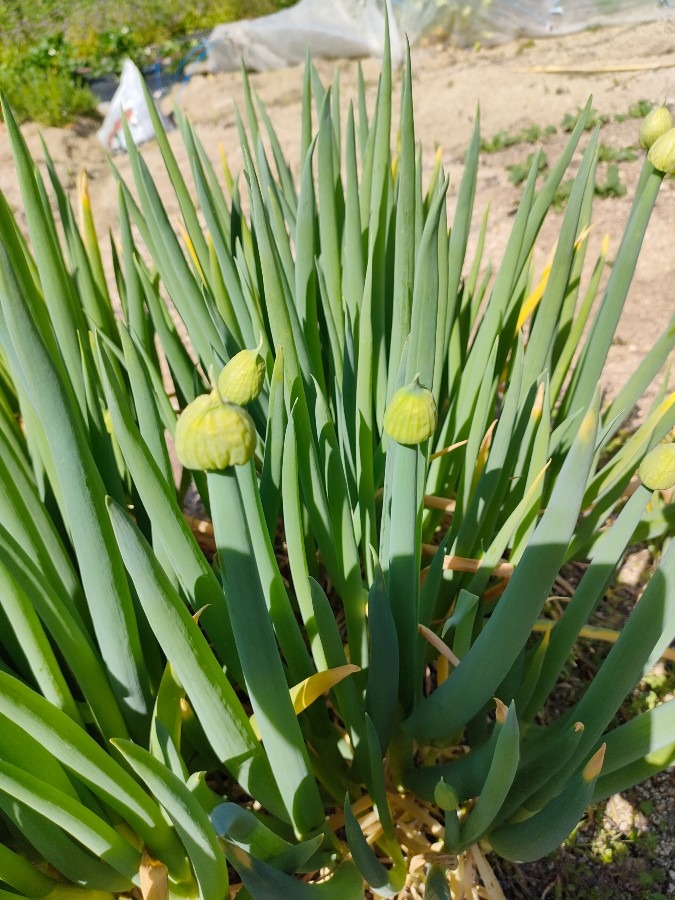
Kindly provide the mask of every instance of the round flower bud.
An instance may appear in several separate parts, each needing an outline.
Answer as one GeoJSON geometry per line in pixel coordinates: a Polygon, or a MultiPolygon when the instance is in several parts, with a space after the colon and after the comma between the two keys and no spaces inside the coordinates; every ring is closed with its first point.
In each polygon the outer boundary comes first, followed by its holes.
{"type": "Polygon", "coordinates": [[[648,150],[655,142],[660,137],[673,127],[673,121],[669,110],[663,105],[653,108],[644,119],[639,130],[639,143],[641,147],[648,150]]]}
{"type": "Polygon", "coordinates": [[[653,448],[644,458],[638,470],[638,474],[644,486],[650,490],[667,490],[675,485],[675,442],[666,444],[660,444],[653,448]]]}
{"type": "Polygon", "coordinates": [[[671,128],[655,140],[648,152],[648,158],[656,170],[669,175],[675,173],[675,128],[671,128]]]}
{"type": "Polygon", "coordinates": [[[401,388],[395,392],[385,412],[383,423],[385,433],[396,442],[406,445],[416,445],[422,443],[434,434],[437,424],[437,410],[433,395],[429,389],[420,384],[418,374],[412,383],[401,388]]]}
{"type": "Polygon", "coordinates": [[[245,349],[236,354],[221,371],[218,381],[218,388],[223,398],[233,403],[244,405],[256,399],[262,391],[266,370],[265,361],[260,352],[262,345],[262,336],[258,347],[252,350],[245,349]]]}
{"type": "Polygon", "coordinates": [[[201,395],[187,405],[177,422],[175,434],[175,445],[178,458],[185,468],[201,470],[222,470],[231,465],[243,465],[251,459],[255,450],[257,438],[254,424],[249,414],[239,406],[222,401],[216,389],[209,394],[201,395]]]}

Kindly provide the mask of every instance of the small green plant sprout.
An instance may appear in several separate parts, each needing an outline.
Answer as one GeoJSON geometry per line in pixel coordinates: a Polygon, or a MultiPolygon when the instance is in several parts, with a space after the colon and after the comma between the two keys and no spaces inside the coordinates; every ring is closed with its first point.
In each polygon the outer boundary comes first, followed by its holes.
{"type": "Polygon", "coordinates": [[[601,143],[598,149],[598,162],[631,162],[637,160],[638,156],[636,147],[628,147],[618,148],[609,146],[601,143]]]}
{"type": "Polygon", "coordinates": [[[654,109],[654,103],[647,99],[642,98],[634,103],[629,105],[628,112],[629,117],[637,119],[646,119],[654,109]]]}
{"type": "Polygon", "coordinates": [[[523,142],[531,144],[535,144],[542,139],[557,133],[556,127],[552,125],[542,127],[535,124],[523,128],[520,133],[523,142]]]}
{"type": "Polygon", "coordinates": [[[615,113],[612,120],[619,123],[627,121],[630,117],[639,119],[646,118],[656,105],[647,99],[641,99],[635,103],[629,105],[628,110],[624,113],[615,113]]]}
{"type": "Polygon", "coordinates": [[[544,138],[556,133],[557,129],[552,125],[543,127],[533,124],[522,128],[521,131],[511,134],[503,130],[497,132],[491,140],[481,139],[480,148],[481,152],[490,153],[495,153],[507,148],[513,146],[523,143],[534,144],[544,138]]]}
{"type": "MultiPolygon", "coordinates": [[[[526,180],[532,167],[536,154],[528,154],[526,162],[513,164],[507,167],[509,180],[514,186],[518,186],[526,180]]],[[[538,172],[543,173],[548,167],[548,160],[545,153],[541,152],[537,156],[538,172]]]]}
{"type": "Polygon", "coordinates": [[[18,896],[110,899],[145,891],[151,871],[160,896],[175,900],[243,898],[351,900],[402,893],[414,858],[425,857],[428,895],[464,894],[477,866],[495,898],[500,895],[483,848],[519,861],[547,855],[572,832],[590,805],[671,765],[675,757],[675,700],[616,719],[624,700],[669,648],[675,619],[675,541],[650,566],[643,593],[617,635],[589,625],[632,541],[661,534],[673,519],[661,456],[675,425],[675,396],[665,383],[642,424],[624,440],[615,439],[675,346],[675,323],[659,338],[613,400],[603,402],[598,387],[664,174],[645,156],[626,228],[608,274],[605,243],[596,257],[589,248],[598,152],[590,101],[575,120],[560,156],[540,173],[541,154],[532,159],[503,256],[494,267],[487,259],[489,219],[474,210],[480,153],[477,121],[449,217],[448,180],[439,160],[427,185],[415,127],[410,59],[402,74],[400,117],[393,110],[394,71],[387,51],[372,108],[361,77],[355,101],[342,115],[337,77],[329,87],[307,61],[299,126],[302,166],[297,180],[267,112],[244,74],[244,110],[236,111],[244,173],[217,172],[188,118],[175,112],[190,171],[183,170],[151,102],[161,162],[170,176],[171,211],[139,149],[128,139],[129,177],[116,169],[120,227],[110,250],[114,279],[106,279],[85,183],[72,202],[49,155],[36,166],[6,101],[1,105],[22,198],[27,234],[0,195],[0,881],[18,896]],[[612,642],[599,668],[562,710],[555,698],[579,639],[612,642]],[[559,573],[570,560],[584,560],[584,575],[563,608],[551,600],[559,573]],[[194,529],[184,512],[188,490],[197,492],[208,517],[194,529]],[[565,183],[568,199],[553,241],[544,226],[565,183]],[[174,473],[172,447],[185,468],[174,473]],[[542,276],[533,260],[549,258],[542,276]]]}
{"type": "Polygon", "coordinates": [[[521,143],[521,138],[519,134],[510,134],[503,130],[499,130],[490,140],[482,139],[480,146],[481,151],[485,153],[495,153],[507,148],[521,143]]]}
{"type": "Polygon", "coordinates": [[[620,179],[619,168],[614,162],[607,167],[606,175],[604,182],[597,182],[595,190],[596,195],[602,198],[615,197],[620,197],[626,195],[626,188],[620,179]]]}
{"type": "MultiPolygon", "coordinates": [[[[596,110],[592,109],[587,117],[584,117],[584,129],[588,131],[605,124],[609,121],[609,116],[600,113],[596,110]]],[[[566,133],[571,133],[574,129],[580,117],[581,109],[577,109],[577,113],[567,113],[563,118],[560,125],[560,129],[566,133]]]]}
{"type": "MultiPolygon", "coordinates": [[[[620,197],[625,195],[626,191],[626,187],[621,181],[619,168],[614,162],[607,167],[604,181],[596,181],[594,188],[594,192],[595,196],[604,199],[612,197],[620,197]]],[[[553,208],[560,212],[564,209],[569,199],[574,183],[573,179],[568,179],[561,183],[553,199],[552,204],[553,208]]]]}

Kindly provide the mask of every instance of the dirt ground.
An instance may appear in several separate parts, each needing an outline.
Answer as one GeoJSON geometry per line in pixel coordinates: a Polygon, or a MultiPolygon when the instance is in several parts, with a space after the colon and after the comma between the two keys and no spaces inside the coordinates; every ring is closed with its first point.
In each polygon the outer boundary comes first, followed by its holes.
{"type": "MultiPolygon", "coordinates": [[[[590,93],[597,113],[611,117],[625,114],[638,100],[666,101],[675,112],[675,17],[665,23],[598,30],[563,38],[513,41],[493,48],[462,50],[441,42],[414,47],[413,62],[417,138],[423,146],[427,171],[431,170],[437,146],[442,147],[442,161],[451,178],[449,201],[451,215],[464,157],[479,103],[482,133],[488,140],[500,131],[515,132],[532,125],[557,126],[558,132],[542,140],[549,161],[555,160],[567,139],[559,127],[564,116],[584,105],[590,93]],[[557,74],[533,70],[553,66],[566,70],[557,74]]],[[[616,393],[669,323],[675,312],[675,258],[672,247],[675,228],[675,182],[666,178],[655,209],[634,280],[602,382],[610,394],[616,393]]],[[[638,869],[642,872],[658,867],[665,879],[653,883],[618,866],[611,880],[593,864],[587,881],[566,875],[568,862],[516,875],[506,874],[508,897],[657,897],[675,893],[673,777],[665,774],[632,797],[635,803],[649,800],[661,819],[648,819],[658,831],[658,849],[644,850],[638,869]]],[[[240,75],[196,76],[161,102],[167,112],[176,102],[197,125],[203,144],[216,162],[221,143],[234,173],[242,167],[232,104],[242,104],[240,75]]],[[[95,137],[97,123],[84,121],[66,129],[41,130],[66,186],[74,191],[78,171],[84,166],[89,174],[92,205],[99,234],[116,233],[117,192],[103,149],[95,137]]],[[[509,182],[507,166],[524,162],[535,147],[524,143],[481,158],[473,239],[485,207],[491,207],[486,253],[496,267],[506,244],[520,190],[509,182]]],[[[301,69],[291,69],[252,76],[252,82],[266,106],[295,173],[299,169],[301,69]]],[[[620,177],[628,192],[621,198],[596,199],[588,262],[592,266],[605,233],[610,236],[609,260],[614,259],[640,169],[642,152],[635,161],[619,163],[620,177]]],[[[20,210],[20,198],[4,127],[0,122],[0,187],[14,208],[20,210]]],[[[601,142],[617,149],[637,144],[638,119],[628,117],[622,122],[611,120],[602,127],[601,142]]],[[[177,219],[178,207],[170,191],[157,146],[151,142],[143,151],[173,219],[177,219]]],[[[554,245],[561,218],[555,213],[545,223],[539,243],[539,268],[554,245]]],[[[344,104],[356,96],[356,63],[337,62],[341,75],[341,96],[344,104]]],[[[374,97],[379,63],[369,59],[362,64],[370,97],[374,97]]],[[[38,127],[28,124],[23,130],[32,152],[41,159],[38,127]]],[[[188,170],[184,151],[176,131],[170,138],[179,162],[188,170]]],[[[330,81],[335,62],[319,62],[318,68],[325,81],[330,81]]],[[[124,176],[129,175],[128,159],[119,156],[115,161],[124,176]]],[[[648,391],[648,400],[656,396],[659,380],[648,391]]],[[[607,166],[600,166],[599,176],[602,181],[607,166]]]]}

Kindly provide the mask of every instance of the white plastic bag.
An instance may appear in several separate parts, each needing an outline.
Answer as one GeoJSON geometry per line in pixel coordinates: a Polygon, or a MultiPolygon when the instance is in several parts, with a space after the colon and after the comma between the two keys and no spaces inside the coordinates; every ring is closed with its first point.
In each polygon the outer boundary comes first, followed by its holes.
{"type": "MultiPolygon", "coordinates": [[[[154,130],[143,89],[143,76],[133,62],[128,59],[124,61],[119,86],[111,101],[110,106],[103,123],[97,134],[99,140],[109,152],[126,151],[126,143],[123,120],[127,122],[134,143],[138,145],[154,137],[154,130]]],[[[161,119],[165,128],[170,131],[174,125],[158,110],[161,119]]]]}

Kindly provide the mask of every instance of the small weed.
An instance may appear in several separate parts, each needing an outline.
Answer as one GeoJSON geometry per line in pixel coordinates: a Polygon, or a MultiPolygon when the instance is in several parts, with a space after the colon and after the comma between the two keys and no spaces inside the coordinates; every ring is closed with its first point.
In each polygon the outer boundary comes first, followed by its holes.
{"type": "Polygon", "coordinates": [[[43,39],[29,49],[23,57],[23,64],[28,68],[35,69],[51,73],[66,73],[73,75],[77,67],[72,44],[64,37],[63,33],[58,33],[43,39]]]}
{"type": "Polygon", "coordinates": [[[598,162],[629,162],[634,161],[637,157],[636,147],[632,146],[621,148],[614,148],[601,143],[598,150],[598,162]]]}
{"type": "Polygon", "coordinates": [[[614,115],[614,121],[620,123],[625,121],[630,118],[642,118],[648,114],[651,111],[655,104],[648,100],[640,99],[635,103],[630,105],[626,113],[618,113],[614,115]]]}
{"type": "MultiPolygon", "coordinates": [[[[597,126],[601,126],[605,124],[610,120],[609,116],[603,114],[599,114],[596,109],[592,109],[584,130],[589,131],[597,126]]],[[[564,116],[560,126],[561,130],[566,133],[571,133],[576,125],[582,111],[579,107],[575,113],[568,113],[564,116]]]]}
{"type": "Polygon", "coordinates": [[[510,134],[503,130],[499,130],[491,140],[482,139],[480,145],[481,151],[487,153],[495,153],[521,142],[519,136],[515,134],[510,134]]]}
{"type": "Polygon", "coordinates": [[[640,838],[636,840],[636,844],[647,854],[650,855],[655,851],[659,841],[658,835],[650,831],[648,831],[638,837],[640,838]]]}
{"type": "Polygon", "coordinates": [[[82,61],[92,76],[97,76],[120,73],[124,59],[128,57],[136,61],[140,50],[136,39],[128,27],[124,27],[99,33],[94,41],[89,53],[82,61]]]}
{"type": "Polygon", "coordinates": [[[645,117],[652,109],[654,105],[651,100],[641,99],[635,103],[630,105],[628,109],[628,116],[632,118],[641,119],[645,117]]]}
{"type": "Polygon", "coordinates": [[[556,133],[557,131],[556,127],[552,125],[547,126],[543,128],[537,125],[524,127],[520,133],[521,138],[524,143],[532,144],[543,138],[547,137],[556,133]]]}
{"type": "Polygon", "coordinates": [[[517,50],[517,55],[521,55],[523,53],[527,50],[535,46],[535,41],[531,39],[522,42],[519,46],[517,50]]]}
{"type": "Polygon", "coordinates": [[[534,124],[524,127],[521,131],[514,133],[509,133],[503,130],[496,133],[492,139],[488,140],[482,138],[480,148],[483,153],[495,153],[512,146],[514,146],[525,143],[529,144],[533,144],[542,139],[556,133],[557,129],[554,125],[542,127],[534,124]]]}
{"type": "Polygon", "coordinates": [[[631,714],[638,713],[655,708],[665,697],[671,695],[675,689],[675,675],[663,666],[659,665],[652,671],[646,674],[634,692],[629,701],[631,714]]]}
{"type": "Polygon", "coordinates": [[[639,878],[641,886],[648,887],[655,885],[663,884],[667,877],[666,871],[657,868],[640,873],[639,878]]]}
{"type": "MultiPolygon", "coordinates": [[[[594,191],[595,195],[603,199],[625,196],[626,188],[620,179],[619,168],[615,163],[608,166],[604,182],[596,182],[594,191]]],[[[552,206],[557,212],[561,212],[565,207],[570,195],[573,182],[572,180],[566,180],[561,183],[556,192],[553,199],[552,206]]]]}
{"type": "Polygon", "coordinates": [[[620,197],[626,195],[626,186],[620,181],[619,168],[614,162],[608,166],[605,181],[603,182],[596,182],[595,189],[595,195],[604,199],[611,197],[620,197]]]}
{"type": "Polygon", "coordinates": [[[97,101],[87,87],[76,83],[70,78],[61,73],[51,74],[34,70],[28,78],[25,69],[23,75],[0,67],[0,88],[10,100],[15,115],[19,121],[34,120],[50,126],[60,126],[72,121],[73,117],[93,114],[97,101]]]}
{"type": "MultiPolygon", "coordinates": [[[[526,180],[528,176],[536,156],[535,152],[528,155],[527,160],[523,163],[517,163],[507,167],[509,174],[509,179],[516,187],[526,180]]],[[[538,166],[538,172],[542,172],[548,168],[548,161],[545,154],[541,153],[538,166]]]]}

